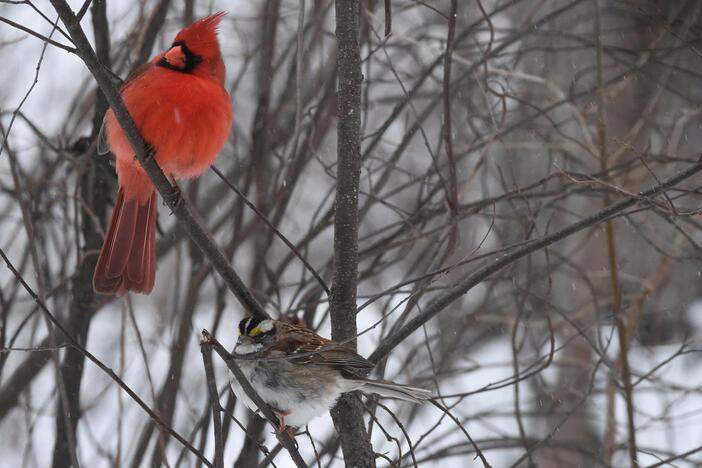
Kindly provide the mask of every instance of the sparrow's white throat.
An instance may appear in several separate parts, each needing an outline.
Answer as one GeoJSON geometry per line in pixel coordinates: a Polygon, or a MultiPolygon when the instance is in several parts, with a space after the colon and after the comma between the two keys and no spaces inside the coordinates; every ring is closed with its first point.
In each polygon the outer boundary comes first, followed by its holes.
{"type": "Polygon", "coordinates": [[[252,343],[250,344],[237,344],[234,350],[236,354],[246,355],[258,352],[262,349],[263,345],[259,343],[252,343]]]}

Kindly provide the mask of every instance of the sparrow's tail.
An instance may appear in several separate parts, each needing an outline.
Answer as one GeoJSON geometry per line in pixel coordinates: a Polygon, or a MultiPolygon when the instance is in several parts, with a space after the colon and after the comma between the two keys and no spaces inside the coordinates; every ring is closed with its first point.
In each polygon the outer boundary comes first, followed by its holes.
{"type": "Polygon", "coordinates": [[[409,386],[381,380],[359,379],[359,390],[363,392],[377,394],[383,397],[399,399],[419,404],[432,397],[432,391],[427,389],[409,386]]]}

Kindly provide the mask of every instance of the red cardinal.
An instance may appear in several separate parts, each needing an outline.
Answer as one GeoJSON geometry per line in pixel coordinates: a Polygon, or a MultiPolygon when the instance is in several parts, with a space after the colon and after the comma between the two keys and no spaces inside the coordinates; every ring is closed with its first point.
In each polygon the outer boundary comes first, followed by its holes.
{"type": "MultiPolygon", "coordinates": [[[[232,124],[232,110],[229,96],[224,87],[225,68],[217,39],[217,28],[224,14],[220,12],[202,19],[180,31],[169,49],[135,71],[122,86],[121,95],[145,142],[153,148],[156,160],[166,175],[176,179],[197,177],[209,167],[226,141],[232,124]]],[[[138,161],[113,113],[110,109],[105,116],[104,130],[110,149],[116,156],[119,191],[105,240],[100,253],[93,279],[94,291],[111,294],[132,291],[148,294],[153,288],[155,277],[155,229],[157,209],[155,188],[138,161]]]]}

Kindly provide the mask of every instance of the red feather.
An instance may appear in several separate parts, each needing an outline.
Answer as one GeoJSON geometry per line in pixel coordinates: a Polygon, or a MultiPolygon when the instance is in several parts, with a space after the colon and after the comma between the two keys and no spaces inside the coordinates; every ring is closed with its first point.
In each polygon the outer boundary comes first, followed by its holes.
{"type": "MultiPolygon", "coordinates": [[[[170,49],[158,55],[131,75],[121,89],[121,95],[145,142],[153,148],[156,160],[166,175],[179,179],[197,177],[210,166],[225,143],[232,125],[232,110],[229,95],[223,86],[225,69],[217,39],[217,27],[224,13],[217,13],[196,22],[179,32],[170,49]]],[[[155,274],[155,235],[156,207],[155,188],[137,160],[127,139],[110,109],[105,116],[105,132],[111,151],[116,155],[116,166],[120,190],[96,268],[93,282],[95,291],[114,294],[129,291],[148,293],[153,289],[155,274]]]]}

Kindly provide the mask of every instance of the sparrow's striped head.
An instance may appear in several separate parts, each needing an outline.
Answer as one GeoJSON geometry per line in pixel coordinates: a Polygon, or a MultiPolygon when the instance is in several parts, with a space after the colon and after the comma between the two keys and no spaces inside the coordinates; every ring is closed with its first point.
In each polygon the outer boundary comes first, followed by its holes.
{"type": "Polygon", "coordinates": [[[266,335],[274,333],[274,324],[273,320],[267,319],[262,320],[257,318],[249,317],[241,320],[238,327],[239,336],[246,336],[250,338],[258,339],[266,335]]]}

